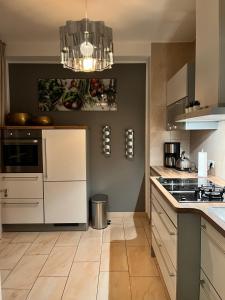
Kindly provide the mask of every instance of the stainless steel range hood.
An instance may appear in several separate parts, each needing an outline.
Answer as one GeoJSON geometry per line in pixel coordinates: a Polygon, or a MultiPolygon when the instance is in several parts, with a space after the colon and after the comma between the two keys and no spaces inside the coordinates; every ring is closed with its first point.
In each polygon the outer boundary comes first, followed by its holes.
{"type": "Polygon", "coordinates": [[[225,107],[213,106],[210,107],[202,108],[198,110],[189,113],[178,115],[176,118],[176,122],[214,122],[225,121],[225,107]]]}
{"type": "Polygon", "coordinates": [[[185,114],[177,115],[175,119],[177,123],[184,122],[194,123],[199,122],[210,122],[215,124],[221,121],[225,121],[225,42],[225,0],[196,0],[196,58],[195,81],[195,99],[199,101],[201,105],[201,109],[190,112],[185,114]]]}

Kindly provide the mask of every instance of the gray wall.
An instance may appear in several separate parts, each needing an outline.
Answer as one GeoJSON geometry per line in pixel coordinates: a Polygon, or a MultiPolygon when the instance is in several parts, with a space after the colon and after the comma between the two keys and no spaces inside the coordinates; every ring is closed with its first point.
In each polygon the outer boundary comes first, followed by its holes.
{"type": "Polygon", "coordinates": [[[86,124],[90,129],[90,166],[91,194],[100,193],[105,193],[109,195],[109,211],[144,211],[144,171],[145,117],[145,87],[146,81],[145,64],[115,64],[111,70],[89,74],[75,73],[69,70],[63,69],[61,65],[53,64],[10,64],[9,68],[11,112],[28,112],[38,115],[37,104],[37,79],[43,78],[117,78],[118,94],[117,93],[118,105],[118,112],[54,112],[44,113],[53,116],[55,124],[86,124]],[[111,157],[105,158],[101,152],[101,129],[104,124],[109,124],[112,128],[112,152],[111,157]],[[135,131],[135,158],[131,161],[125,159],[124,152],[124,130],[132,127],[135,131]]]}

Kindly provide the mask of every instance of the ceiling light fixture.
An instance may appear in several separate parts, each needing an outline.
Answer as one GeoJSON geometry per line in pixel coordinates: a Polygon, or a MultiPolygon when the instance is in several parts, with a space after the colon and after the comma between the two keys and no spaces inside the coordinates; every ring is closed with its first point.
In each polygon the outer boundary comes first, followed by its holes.
{"type": "Polygon", "coordinates": [[[65,26],[60,26],[60,39],[61,61],[64,67],[72,70],[76,72],[86,72],[101,71],[106,69],[110,69],[113,64],[113,45],[112,28],[105,26],[104,21],[90,21],[87,17],[87,0],[85,0],[85,19],[78,21],[67,21],[65,26]]]}

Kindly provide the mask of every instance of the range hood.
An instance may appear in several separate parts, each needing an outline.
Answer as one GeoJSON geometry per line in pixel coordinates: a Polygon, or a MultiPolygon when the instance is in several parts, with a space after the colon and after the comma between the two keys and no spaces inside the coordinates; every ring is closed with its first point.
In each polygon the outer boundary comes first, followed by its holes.
{"type": "Polygon", "coordinates": [[[194,123],[199,122],[210,122],[211,126],[214,124],[214,130],[218,126],[218,122],[225,121],[225,42],[225,0],[196,0],[196,47],[195,90],[195,99],[200,102],[201,108],[197,110],[188,113],[177,115],[175,121],[179,123],[182,122],[194,123]]]}
{"type": "Polygon", "coordinates": [[[189,113],[178,115],[176,118],[176,122],[213,122],[213,123],[221,121],[225,121],[225,107],[213,106],[209,106],[211,107],[202,108],[198,110],[189,113]]]}

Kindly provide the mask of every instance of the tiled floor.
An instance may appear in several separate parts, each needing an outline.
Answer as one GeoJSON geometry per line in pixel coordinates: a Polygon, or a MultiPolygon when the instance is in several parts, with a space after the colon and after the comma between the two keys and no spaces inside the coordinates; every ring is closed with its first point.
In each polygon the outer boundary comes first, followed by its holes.
{"type": "Polygon", "coordinates": [[[164,287],[160,279],[156,262],[150,255],[150,235],[148,222],[145,217],[120,216],[111,218],[112,223],[107,229],[100,231],[90,229],[86,232],[48,232],[36,233],[32,232],[18,233],[3,233],[3,237],[0,243],[0,265],[3,294],[3,300],[96,300],[168,300],[164,287]]]}

